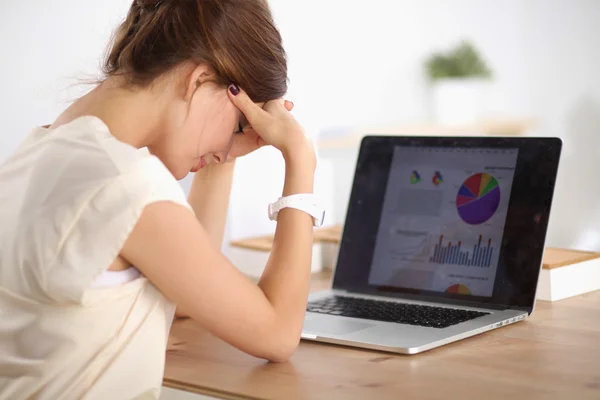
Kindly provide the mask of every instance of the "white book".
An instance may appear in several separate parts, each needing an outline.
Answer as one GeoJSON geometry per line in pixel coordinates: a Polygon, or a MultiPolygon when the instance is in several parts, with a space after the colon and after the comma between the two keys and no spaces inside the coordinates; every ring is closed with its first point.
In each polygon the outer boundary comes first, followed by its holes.
{"type": "Polygon", "coordinates": [[[555,301],[595,291],[600,289],[600,253],[585,252],[573,250],[553,249],[547,249],[544,258],[544,264],[540,274],[537,293],[537,300],[555,301]]]}

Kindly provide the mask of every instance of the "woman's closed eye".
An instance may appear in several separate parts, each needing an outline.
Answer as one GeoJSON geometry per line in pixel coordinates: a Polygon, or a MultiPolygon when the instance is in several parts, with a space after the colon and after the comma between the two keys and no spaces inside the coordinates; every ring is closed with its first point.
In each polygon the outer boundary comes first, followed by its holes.
{"type": "Polygon", "coordinates": [[[239,123],[238,121],[238,126],[236,131],[233,133],[238,134],[242,134],[244,133],[243,128],[244,128],[241,121],[239,123]]]}

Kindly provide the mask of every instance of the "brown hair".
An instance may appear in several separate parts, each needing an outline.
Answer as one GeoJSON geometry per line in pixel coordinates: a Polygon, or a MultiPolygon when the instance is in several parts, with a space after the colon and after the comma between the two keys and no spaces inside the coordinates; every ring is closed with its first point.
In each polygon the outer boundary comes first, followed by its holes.
{"type": "Polygon", "coordinates": [[[123,75],[131,85],[144,87],[149,85],[158,77],[186,61],[207,64],[217,72],[217,83],[225,86],[234,83],[242,87],[256,103],[282,97],[287,90],[287,61],[280,34],[275,26],[266,0],[134,0],[125,20],[118,28],[106,58],[103,69],[106,76],[123,75]]]}

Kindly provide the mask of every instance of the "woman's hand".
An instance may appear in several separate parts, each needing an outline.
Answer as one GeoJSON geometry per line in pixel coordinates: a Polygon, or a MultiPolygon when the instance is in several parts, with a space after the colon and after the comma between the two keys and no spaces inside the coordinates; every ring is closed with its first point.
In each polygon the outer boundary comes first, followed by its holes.
{"type": "MultiPolygon", "coordinates": [[[[246,155],[266,145],[266,143],[259,134],[255,131],[251,125],[247,125],[246,127],[243,127],[243,134],[239,134],[234,137],[233,144],[228,155],[228,161],[232,161],[236,158],[246,155]]],[[[294,106],[295,105],[291,102],[285,99],[284,106],[287,111],[291,112],[294,106]]]]}
{"type": "MultiPolygon", "coordinates": [[[[307,139],[301,126],[290,113],[285,100],[279,99],[267,102],[261,107],[253,102],[243,90],[231,85],[228,91],[228,95],[233,103],[245,116],[254,132],[247,137],[256,150],[262,144],[272,145],[281,151],[287,162],[298,160],[298,162],[309,162],[316,164],[315,152],[311,141],[307,139]]],[[[240,152],[232,147],[232,155],[240,152]]]]}

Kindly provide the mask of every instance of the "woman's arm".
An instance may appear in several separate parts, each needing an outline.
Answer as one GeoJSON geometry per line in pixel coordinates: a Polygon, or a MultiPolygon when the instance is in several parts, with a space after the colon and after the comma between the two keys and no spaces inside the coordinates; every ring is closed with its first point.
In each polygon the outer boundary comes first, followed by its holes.
{"type": "MultiPolygon", "coordinates": [[[[183,308],[192,317],[216,335],[247,353],[273,361],[285,361],[290,357],[298,344],[303,323],[309,285],[312,244],[312,217],[302,211],[288,208],[280,211],[275,234],[275,245],[260,285],[256,285],[233,266],[214,244],[212,238],[189,210],[169,202],[161,202],[147,206],[122,251],[123,257],[137,267],[169,299],[183,308]]],[[[315,166],[314,155],[306,154],[286,163],[285,195],[312,192],[315,166]]]]}
{"type": "MultiPolygon", "coordinates": [[[[207,232],[213,243],[218,249],[222,248],[225,226],[232,185],[233,174],[235,166],[235,158],[222,164],[210,164],[196,173],[193,179],[190,191],[188,196],[188,200],[200,223],[207,232]]],[[[178,318],[186,318],[190,316],[188,312],[184,311],[182,306],[178,304],[175,315],[178,318]]]]}
{"type": "Polygon", "coordinates": [[[195,173],[189,194],[188,200],[194,211],[200,223],[206,230],[217,249],[222,247],[225,226],[232,185],[233,174],[235,166],[235,158],[222,164],[209,164],[204,168],[195,173]]]}

